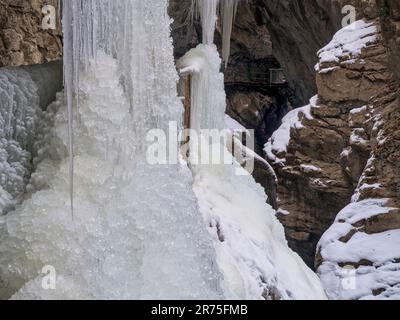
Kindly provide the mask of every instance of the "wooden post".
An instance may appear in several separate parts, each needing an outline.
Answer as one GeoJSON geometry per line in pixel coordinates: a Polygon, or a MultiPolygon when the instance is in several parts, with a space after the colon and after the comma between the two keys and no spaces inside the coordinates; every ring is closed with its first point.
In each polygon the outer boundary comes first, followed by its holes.
{"type": "Polygon", "coordinates": [[[191,125],[191,75],[189,75],[184,78],[184,110],[185,108],[184,117],[184,128],[186,129],[190,129],[191,125]]]}

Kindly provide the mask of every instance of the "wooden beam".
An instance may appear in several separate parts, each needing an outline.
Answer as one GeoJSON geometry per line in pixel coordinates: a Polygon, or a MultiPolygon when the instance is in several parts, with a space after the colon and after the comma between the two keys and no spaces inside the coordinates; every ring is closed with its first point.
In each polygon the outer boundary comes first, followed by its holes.
{"type": "Polygon", "coordinates": [[[190,129],[191,125],[191,75],[189,75],[184,78],[184,98],[185,96],[184,103],[184,110],[185,108],[184,117],[184,128],[186,129],[190,129]]]}

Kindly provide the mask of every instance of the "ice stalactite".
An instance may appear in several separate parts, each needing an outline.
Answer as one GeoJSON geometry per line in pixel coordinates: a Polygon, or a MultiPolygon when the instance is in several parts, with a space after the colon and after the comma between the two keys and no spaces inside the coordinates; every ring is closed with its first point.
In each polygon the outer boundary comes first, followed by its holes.
{"type": "MultiPolygon", "coordinates": [[[[37,170],[31,180],[31,192],[21,206],[0,220],[0,297],[45,299],[218,299],[225,298],[221,285],[221,276],[217,266],[215,250],[199,212],[196,198],[191,188],[192,178],[188,169],[176,164],[154,166],[147,163],[146,151],[151,143],[145,139],[149,129],[161,129],[167,133],[170,123],[182,117],[182,104],[176,93],[177,74],[175,69],[166,0],[64,0],[65,56],[65,86],[69,107],[65,109],[62,96],[47,111],[48,127],[40,144],[42,148],[37,159],[37,170]],[[74,222],[69,217],[70,174],[68,155],[72,137],[74,149],[74,222]],[[46,290],[41,286],[43,266],[54,266],[56,277],[56,290],[46,290]]],[[[168,151],[178,156],[178,149],[168,151]]]]}
{"type": "Polygon", "coordinates": [[[222,59],[225,64],[225,67],[227,67],[229,60],[231,44],[231,36],[238,5],[240,0],[192,0],[192,12],[201,18],[203,34],[202,43],[209,45],[214,43],[214,36],[218,19],[218,14],[219,12],[222,19],[221,27],[222,29],[222,59]]]}
{"type": "Polygon", "coordinates": [[[233,26],[234,23],[238,5],[240,0],[221,0],[221,6],[220,4],[221,9],[222,23],[222,59],[226,68],[228,65],[231,49],[231,38],[233,26]]]}

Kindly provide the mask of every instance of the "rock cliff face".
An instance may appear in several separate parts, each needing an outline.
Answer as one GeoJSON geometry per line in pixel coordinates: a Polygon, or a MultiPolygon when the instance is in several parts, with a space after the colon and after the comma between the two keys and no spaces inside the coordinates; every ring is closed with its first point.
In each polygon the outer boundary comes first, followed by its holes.
{"type": "Polygon", "coordinates": [[[259,23],[266,25],[270,33],[273,46],[273,53],[283,68],[286,76],[297,97],[304,106],[316,92],[314,72],[314,66],[317,62],[316,52],[327,43],[341,26],[342,21],[345,16],[342,12],[343,6],[350,5],[356,7],[356,15],[359,19],[364,16],[375,19],[379,11],[374,4],[374,0],[323,0],[315,1],[293,0],[252,0],[251,4],[255,6],[259,23]]]}
{"type": "Polygon", "coordinates": [[[377,0],[377,5],[381,8],[380,13],[380,20],[382,31],[384,38],[385,42],[387,46],[390,57],[390,65],[391,69],[395,72],[398,78],[400,78],[400,2],[396,0],[377,0]]]}
{"type": "MultiPolygon", "coordinates": [[[[334,70],[327,76],[320,73],[318,77],[322,92],[322,99],[332,98],[340,93],[342,100],[367,102],[364,106],[350,111],[348,122],[351,132],[348,147],[341,153],[341,163],[343,171],[357,185],[351,203],[340,212],[331,228],[325,234],[319,244],[316,263],[329,295],[333,298],[346,299],[383,299],[387,298],[396,299],[400,298],[400,209],[400,172],[399,168],[400,142],[399,118],[400,114],[399,84],[390,67],[392,59],[382,32],[380,23],[376,20],[377,30],[377,38],[364,49],[352,65],[356,70],[344,71],[342,67],[334,70]],[[341,284],[349,277],[353,277],[354,283],[351,288],[342,288],[341,284]],[[355,85],[352,90],[338,90],[339,84],[346,88],[355,85]],[[336,83],[336,87],[331,86],[327,83],[336,83]],[[365,167],[359,166],[365,163],[365,167]]],[[[344,62],[345,56],[338,61],[341,66],[344,62]]]]}
{"type": "MultiPolygon", "coordinates": [[[[389,70],[398,74],[399,44],[399,3],[395,1],[306,1],[256,1],[271,34],[273,45],[273,53],[282,65],[289,81],[297,89],[296,93],[303,101],[318,91],[321,95],[328,94],[328,101],[343,104],[350,103],[352,108],[361,107],[369,101],[370,95],[375,95],[387,85],[387,74],[389,70]],[[318,61],[317,50],[328,42],[335,31],[340,28],[342,17],[342,8],[346,3],[356,6],[357,18],[366,17],[370,19],[377,19],[381,36],[380,52],[371,53],[370,62],[376,68],[374,77],[368,79],[369,75],[361,76],[359,70],[346,71],[342,68],[328,76],[319,74],[315,82],[314,64],[318,61]]],[[[341,209],[349,202],[372,149],[369,143],[354,147],[350,159],[346,158],[339,159],[343,147],[347,145],[353,133],[365,135],[365,129],[351,127],[358,122],[348,117],[361,117],[346,112],[327,102],[317,110],[313,108],[313,119],[303,118],[304,128],[299,132],[293,132],[287,151],[287,165],[279,164],[276,168],[280,182],[279,193],[282,208],[292,212],[292,215],[282,215],[281,220],[285,224],[289,241],[294,249],[301,253],[311,267],[313,263],[313,252],[320,236],[341,209]],[[324,162],[322,170],[311,170],[307,163],[310,157],[324,162]],[[310,185],[310,175],[314,180],[328,174],[329,185],[310,185]]]]}
{"type": "Polygon", "coordinates": [[[62,50],[62,46],[60,24],[60,19],[57,17],[56,30],[42,30],[42,20],[45,16],[42,12],[44,5],[50,5],[57,6],[57,0],[0,0],[0,66],[14,66],[39,64],[61,59],[62,50]]]}
{"type": "Polygon", "coordinates": [[[278,191],[282,213],[287,213],[280,218],[286,227],[289,241],[302,255],[308,263],[312,264],[315,245],[330,221],[336,221],[323,237],[318,248],[316,264],[330,296],[334,298],[347,298],[356,299],[377,297],[381,298],[398,297],[400,277],[397,270],[400,252],[393,244],[399,243],[399,168],[398,164],[400,145],[398,127],[400,106],[399,101],[399,84],[391,67],[398,49],[391,50],[381,23],[382,18],[373,20],[370,24],[359,22],[354,29],[341,30],[329,45],[319,52],[319,63],[317,67],[317,81],[318,95],[309,108],[309,115],[304,111],[297,114],[297,120],[283,126],[289,136],[285,150],[279,149],[279,136],[274,136],[265,148],[269,158],[274,163],[280,183],[278,191]],[[353,288],[341,288],[349,275],[349,267],[356,283],[353,288]]]}

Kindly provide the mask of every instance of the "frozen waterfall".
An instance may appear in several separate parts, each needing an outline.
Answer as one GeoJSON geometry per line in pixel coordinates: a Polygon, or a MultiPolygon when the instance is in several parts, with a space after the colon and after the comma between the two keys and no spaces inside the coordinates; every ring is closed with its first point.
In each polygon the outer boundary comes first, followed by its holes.
{"type": "Polygon", "coordinates": [[[151,166],[145,162],[145,133],[152,128],[166,129],[170,120],[181,119],[182,107],[176,93],[176,73],[169,27],[170,19],[167,13],[168,0],[95,0],[64,0],[65,54],[65,87],[69,108],[68,112],[62,95],[46,112],[47,125],[38,158],[38,168],[31,181],[31,192],[24,203],[0,221],[0,298],[31,299],[111,299],[151,298],[156,299],[217,299],[225,297],[221,288],[221,276],[217,266],[215,251],[198,209],[197,199],[192,191],[190,170],[179,165],[151,166]],[[57,273],[56,290],[45,290],[42,285],[44,266],[52,266],[57,273]],[[68,156],[72,145],[74,158],[74,221],[70,215],[70,163],[68,156]]]}

